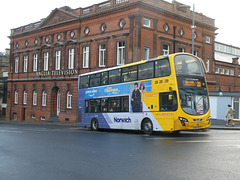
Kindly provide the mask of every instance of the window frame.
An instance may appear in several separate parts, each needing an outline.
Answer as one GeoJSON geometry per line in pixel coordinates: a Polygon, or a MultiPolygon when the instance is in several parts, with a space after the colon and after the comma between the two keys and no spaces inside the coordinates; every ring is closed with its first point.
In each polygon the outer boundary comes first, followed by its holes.
{"type": "Polygon", "coordinates": [[[60,70],[61,58],[61,50],[56,50],[56,54],[55,63],[55,70],[60,70]]]}
{"type": "Polygon", "coordinates": [[[71,91],[68,91],[67,94],[67,108],[70,109],[72,108],[72,95],[71,91]]]}
{"type": "Polygon", "coordinates": [[[37,105],[37,91],[35,89],[33,92],[33,105],[37,105]]]}
{"type": "Polygon", "coordinates": [[[46,106],[47,104],[47,94],[46,90],[43,90],[42,95],[42,106],[46,106]]]}
{"type": "Polygon", "coordinates": [[[23,104],[26,105],[27,105],[27,91],[25,89],[23,92],[23,104]]]}
{"type": "Polygon", "coordinates": [[[38,54],[36,52],[33,56],[33,72],[36,72],[37,70],[38,54]]]}
{"type": "Polygon", "coordinates": [[[143,26],[146,27],[151,28],[151,20],[147,18],[143,18],[143,26]]]}
{"type": "Polygon", "coordinates": [[[15,90],[14,95],[14,104],[18,104],[18,90],[15,90]]]}
{"type": "Polygon", "coordinates": [[[84,46],[83,49],[83,68],[89,68],[89,62],[90,48],[89,46],[84,46]]]}
{"type": "Polygon", "coordinates": [[[70,48],[68,52],[69,52],[68,61],[68,69],[74,69],[74,48],[70,48]]]}
{"type": "Polygon", "coordinates": [[[99,45],[99,67],[103,67],[107,66],[105,65],[106,63],[106,44],[100,44],[99,45]],[[102,46],[104,45],[105,46],[103,49],[102,46]]]}
{"type": "Polygon", "coordinates": [[[170,46],[166,44],[163,44],[163,55],[169,55],[170,53],[170,46]],[[166,46],[168,48],[166,49],[165,49],[166,46]],[[165,46],[165,47],[164,47],[164,46],[165,46]]]}
{"type": "Polygon", "coordinates": [[[126,43],[123,39],[122,41],[117,41],[117,66],[124,65],[125,63],[126,49],[125,51],[126,47],[126,43]],[[119,44],[122,43],[122,45],[119,44]]]}
{"type": "Polygon", "coordinates": [[[44,71],[48,71],[48,67],[49,57],[49,52],[44,52],[44,71]]]}
{"type": "Polygon", "coordinates": [[[148,60],[150,56],[150,48],[148,47],[144,47],[144,60],[148,60]]]}
{"type": "Polygon", "coordinates": [[[18,73],[19,71],[19,57],[15,57],[15,73],[18,73]]]}
{"type": "Polygon", "coordinates": [[[28,55],[24,55],[23,58],[23,72],[27,72],[28,70],[28,55]]]}

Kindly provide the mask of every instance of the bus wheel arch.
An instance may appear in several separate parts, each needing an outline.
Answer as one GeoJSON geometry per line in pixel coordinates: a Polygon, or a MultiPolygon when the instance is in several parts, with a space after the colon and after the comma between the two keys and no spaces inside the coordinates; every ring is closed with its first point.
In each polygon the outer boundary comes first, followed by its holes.
{"type": "Polygon", "coordinates": [[[95,118],[94,117],[91,121],[91,130],[96,131],[99,129],[99,124],[97,119],[95,118]]]}
{"type": "Polygon", "coordinates": [[[153,125],[152,121],[148,118],[144,118],[142,121],[141,126],[141,130],[146,134],[147,134],[151,135],[153,131],[153,125]]]}

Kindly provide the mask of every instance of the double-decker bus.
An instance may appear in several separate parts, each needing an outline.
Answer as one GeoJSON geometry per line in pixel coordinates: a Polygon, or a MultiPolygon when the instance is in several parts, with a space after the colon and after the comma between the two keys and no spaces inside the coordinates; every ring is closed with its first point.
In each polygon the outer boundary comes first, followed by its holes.
{"type": "Polygon", "coordinates": [[[97,131],[99,128],[110,129],[117,129],[140,130],[147,134],[151,134],[154,131],[172,131],[176,132],[184,130],[206,129],[210,127],[210,113],[208,92],[202,64],[199,58],[187,53],[178,53],[164,56],[125,65],[79,75],[78,83],[79,87],[78,92],[78,125],[82,127],[87,127],[97,131]]]}

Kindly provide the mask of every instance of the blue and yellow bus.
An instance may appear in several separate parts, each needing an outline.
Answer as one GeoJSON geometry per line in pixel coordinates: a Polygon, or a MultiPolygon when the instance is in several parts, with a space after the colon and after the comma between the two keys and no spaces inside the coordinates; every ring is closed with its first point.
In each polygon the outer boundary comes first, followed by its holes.
{"type": "Polygon", "coordinates": [[[87,127],[97,131],[99,128],[110,129],[117,129],[140,130],[147,134],[151,134],[154,131],[172,131],[176,132],[184,130],[206,129],[210,127],[210,115],[209,100],[206,82],[203,67],[199,58],[187,53],[177,53],[172,55],[163,56],[117,67],[109,68],[102,70],[79,75],[78,86],[79,84],[78,95],[78,125],[82,127],[87,127]]]}

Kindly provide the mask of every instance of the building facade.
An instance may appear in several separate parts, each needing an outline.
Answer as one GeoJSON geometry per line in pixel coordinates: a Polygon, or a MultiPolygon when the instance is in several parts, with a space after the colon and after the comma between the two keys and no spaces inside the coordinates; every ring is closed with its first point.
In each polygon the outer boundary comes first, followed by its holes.
{"type": "Polygon", "coordinates": [[[4,53],[1,53],[0,51],[0,119],[3,119],[5,115],[7,106],[7,82],[9,67],[9,49],[6,49],[4,53]]]}
{"type": "MultiPolygon", "coordinates": [[[[57,8],[52,11],[49,16],[38,22],[17,28],[11,30],[10,40],[11,44],[10,67],[8,85],[8,109],[6,119],[11,120],[26,120],[30,121],[51,120],[58,120],[61,122],[77,122],[77,91],[78,85],[77,78],[78,74],[121,65],[155,57],[160,55],[178,52],[192,52],[192,32],[191,28],[192,18],[192,13],[189,8],[185,9],[180,8],[182,4],[176,1],[169,3],[162,0],[110,0],[99,4],[84,8],[72,9],[68,7],[57,8]]],[[[195,13],[195,20],[196,24],[194,53],[203,59],[204,63],[208,60],[209,67],[214,68],[214,50],[215,28],[214,20],[199,13],[195,13]]]]}
{"type": "MultiPolygon", "coordinates": [[[[240,48],[219,42],[215,42],[214,55],[215,56],[214,63],[214,67],[207,73],[207,77],[209,90],[210,99],[211,113],[211,117],[214,119],[220,119],[224,120],[227,110],[227,106],[228,104],[232,105],[235,110],[235,114],[234,118],[239,119],[240,117],[240,109],[239,105],[240,91],[240,68],[239,64],[240,48]]],[[[210,69],[209,67],[206,69],[210,69]]]]}

